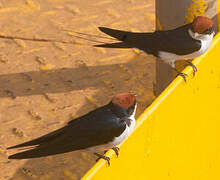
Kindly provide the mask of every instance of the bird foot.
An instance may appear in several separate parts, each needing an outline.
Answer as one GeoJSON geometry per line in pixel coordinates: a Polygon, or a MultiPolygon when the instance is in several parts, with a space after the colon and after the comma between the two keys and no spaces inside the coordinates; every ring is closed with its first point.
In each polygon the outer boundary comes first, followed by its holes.
{"type": "Polygon", "coordinates": [[[183,77],[183,78],[186,83],[186,78],[188,75],[179,71],[175,68],[174,70],[177,72],[177,76],[179,76],[183,77]]]}
{"type": "Polygon", "coordinates": [[[115,146],[112,148],[114,150],[117,157],[119,156],[119,148],[115,146]]]}
{"type": "Polygon", "coordinates": [[[96,162],[101,159],[103,159],[107,161],[108,162],[108,166],[110,166],[110,158],[106,156],[98,154],[99,153],[94,153],[97,157],[98,155],[98,160],[97,158],[96,162]]]}
{"type": "Polygon", "coordinates": [[[187,60],[186,62],[187,62],[186,66],[191,66],[193,69],[193,76],[195,76],[196,71],[197,73],[197,68],[191,61],[187,60]]]}

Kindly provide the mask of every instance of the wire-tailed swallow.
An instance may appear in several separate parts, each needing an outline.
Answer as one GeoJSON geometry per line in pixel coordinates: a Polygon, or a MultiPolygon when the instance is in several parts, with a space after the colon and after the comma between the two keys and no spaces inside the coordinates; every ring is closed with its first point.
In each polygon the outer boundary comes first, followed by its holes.
{"type": "MultiPolygon", "coordinates": [[[[98,27],[101,31],[121,41],[116,43],[96,45],[96,47],[117,48],[136,48],[150,54],[152,54],[170,64],[173,69],[180,75],[185,79],[186,74],[179,72],[175,67],[175,60],[185,60],[192,59],[201,55],[207,51],[211,45],[214,34],[214,23],[210,18],[202,16],[197,16],[193,22],[171,30],[157,31],[154,32],[138,33],[117,30],[104,27],[98,27]]],[[[187,61],[194,71],[194,75],[197,69],[190,61],[187,61]]]]}
{"type": "MultiPolygon", "coordinates": [[[[95,147],[99,150],[105,150],[111,147],[116,153],[118,156],[118,148],[115,146],[117,145],[127,138],[134,128],[135,124],[135,114],[137,105],[135,95],[131,93],[123,93],[115,96],[110,103],[95,110],[90,112],[87,114],[76,119],[72,120],[65,126],[55,131],[30,141],[7,148],[7,149],[18,148],[29,146],[33,146],[29,150],[17,153],[8,157],[10,159],[22,159],[42,157],[52,155],[73,151],[87,148],[91,148],[95,147]]],[[[95,153],[99,158],[103,158],[109,162],[109,157],[96,153],[95,153]]]]}

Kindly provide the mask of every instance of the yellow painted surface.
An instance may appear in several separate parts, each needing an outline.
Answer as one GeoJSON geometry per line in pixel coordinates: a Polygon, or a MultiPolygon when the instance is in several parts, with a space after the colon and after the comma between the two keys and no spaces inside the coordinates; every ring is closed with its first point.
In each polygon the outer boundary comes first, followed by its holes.
{"type": "Polygon", "coordinates": [[[188,74],[187,83],[180,77],[177,77],[170,85],[145,111],[138,119],[136,128],[132,135],[121,145],[119,157],[117,159],[112,150],[108,151],[106,155],[111,157],[111,165],[109,168],[104,160],[100,160],[82,179],[87,180],[91,179],[98,180],[120,180],[124,179],[128,180],[163,180],[167,179],[180,180],[215,180],[220,179],[219,169],[220,171],[220,103],[220,33],[215,38],[211,48],[207,53],[192,62],[197,66],[198,70],[195,77],[192,76],[192,71],[191,67],[187,67],[183,72],[188,74]]]}

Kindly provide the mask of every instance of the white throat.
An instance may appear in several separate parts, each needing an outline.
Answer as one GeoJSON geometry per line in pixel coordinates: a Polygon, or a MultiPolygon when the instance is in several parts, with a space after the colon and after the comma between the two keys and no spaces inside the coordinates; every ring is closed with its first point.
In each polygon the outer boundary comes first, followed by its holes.
{"type": "Polygon", "coordinates": [[[210,41],[211,39],[211,42],[213,38],[215,33],[214,32],[211,34],[200,34],[196,32],[195,33],[190,29],[189,28],[188,32],[190,36],[194,39],[202,41],[210,41]]]}

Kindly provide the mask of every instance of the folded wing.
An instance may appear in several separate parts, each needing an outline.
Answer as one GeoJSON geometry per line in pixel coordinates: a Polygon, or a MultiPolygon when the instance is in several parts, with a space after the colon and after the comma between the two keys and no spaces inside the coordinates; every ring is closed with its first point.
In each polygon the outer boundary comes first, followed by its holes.
{"type": "Polygon", "coordinates": [[[11,147],[7,148],[9,149],[27,146],[35,145],[35,147],[29,150],[22,152],[17,153],[8,157],[10,159],[21,159],[34,158],[52,155],[68,152],[102,144],[104,144],[110,141],[121,134],[126,128],[126,123],[122,121],[118,118],[112,115],[109,111],[103,112],[106,109],[99,109],[98,111],[92,112],[82,117],[78,121],[78,119],[72,121],[64,127],[46,135],[28,142],[11,147]]]}

